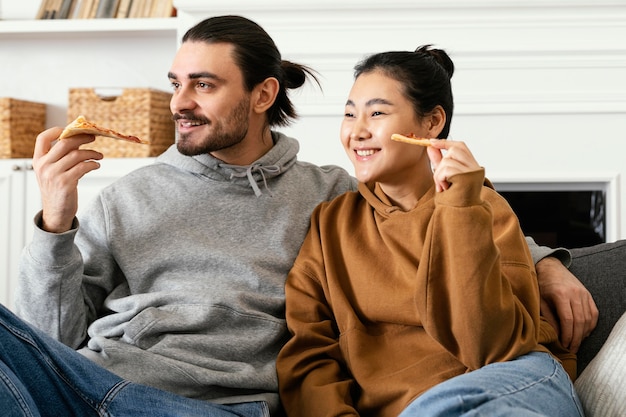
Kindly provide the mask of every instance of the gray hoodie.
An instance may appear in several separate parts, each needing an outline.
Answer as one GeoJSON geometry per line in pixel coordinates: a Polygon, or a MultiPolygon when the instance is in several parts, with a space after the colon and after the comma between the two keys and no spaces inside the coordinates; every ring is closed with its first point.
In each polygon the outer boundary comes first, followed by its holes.
{"type": "Polygon", "coordinates": [[[132,172],[104,190],[68,233],[50,234],[36,227],[34,238],[22,256],[16,311],[20,316],[104,367],[126,379],[174,392],[189,397],[227,403],[265,399],[273,406],[278,402],[275,357],[288,336],[284,318],[284,282],[308,230],[310,214],[317,204],[355,188],[355,181],[340,167],[321,167],[297,161],[298,142],[274,131],[275,147],[249,167],[229,166],[208,155],[185,157],[173,146],[151,165],[132,172]]]}

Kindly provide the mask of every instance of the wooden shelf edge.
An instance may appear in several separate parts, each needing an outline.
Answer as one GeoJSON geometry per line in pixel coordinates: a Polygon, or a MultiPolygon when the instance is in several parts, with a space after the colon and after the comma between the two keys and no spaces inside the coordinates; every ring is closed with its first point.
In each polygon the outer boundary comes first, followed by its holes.
{"type": "Polygon", "coordinates": [[[48,20],[0,20],[0,35],[5,34],[19,35],[76,33],[103,32],[149,32],[160,31],[164,32],[177,30],[178,26],[177,17],[170,18],[148,18],[104,19],[70,19],[48,20]]]}

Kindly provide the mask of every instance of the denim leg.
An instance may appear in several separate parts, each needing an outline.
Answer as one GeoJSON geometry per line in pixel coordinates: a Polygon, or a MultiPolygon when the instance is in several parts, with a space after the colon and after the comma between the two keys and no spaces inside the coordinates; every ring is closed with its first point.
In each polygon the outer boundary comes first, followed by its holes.
{"type": "Polygon", "coordinates": [[[77,352],[28,325],[4,307],[0,306],[0,371],[5,384],[0,388],[4,391],[0,396],[4,401],[11,396],[24,407],[23,415],[59,416],[68,415],[95,416],[99,400],[113,387],[122,382],[120,378],[85,358],[77,352]]]}
{"type": "Polygon", "coordinates": [[[117,392],[111,393],[109,400],[105,400],[103,407],[106,411],[106,415],[114,417],[118,416],[149,417],[270,417],[269,408],[265,402],[254,402],[223,405],[187,398],[168,392],[142,385],[129,383],[123,387],[117,392]]]}
{"type": "Polygon", "coordinates": [[[491,364],[478,370],[452,378],[430,389],[415,400],[401,413],[399,417],[428,416],[492,416],[518,416],[583,417],[583,411],[570,379],[560,364],[549,353],[533,352],[511,361],[491,364]]]}
{"type": "Polygon", "coordinates": [[[19,379],[4,363],[0,361],[0,407],[3,417],[11,417],[40,416],[35,403],[19,379]]]}
{"type": "Polygon", "coordinates": [[[150,387],[126,381],[96,364],[75,351],[25,323],[0,304],[0,408],[3,416],[78,416],[189,417],[193,416],[214,417],[269,417],[267,404],[261,402],[221,405],[187,398],[150,387]]]}

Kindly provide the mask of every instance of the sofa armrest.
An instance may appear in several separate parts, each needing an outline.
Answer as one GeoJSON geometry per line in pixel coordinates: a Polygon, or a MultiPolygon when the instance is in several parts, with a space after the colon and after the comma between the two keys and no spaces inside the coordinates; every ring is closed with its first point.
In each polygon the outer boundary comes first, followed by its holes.
{"type": "Polygon", "coordinates": [[[598,352],[606,340],[613,327],[626,310],[626,239],[610,243],[605,243],[583,248],[571,249],[572,263],[570,270],[583,284],[590,292],[599,310],[599,317],[597,327],[588,338],[583,341],[578,353],[578,371],[579,375],[598,352]]]}

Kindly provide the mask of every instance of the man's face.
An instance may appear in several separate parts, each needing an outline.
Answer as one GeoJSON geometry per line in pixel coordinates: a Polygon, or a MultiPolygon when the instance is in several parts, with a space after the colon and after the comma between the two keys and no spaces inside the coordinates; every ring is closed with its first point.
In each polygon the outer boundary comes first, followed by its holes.
{"type": "Polygon", "coordinates": [[[233,60],[233,45],[225,43],[184,42],[175,57],[168,76],[173,88],[173,94],[170,105],[178,134],[177,147],[181,153],[189,156],[210,153],[232,147],[242,142],[248,132],[250,112],[250,95],[245,89],[242,73],[233,60]]]}

